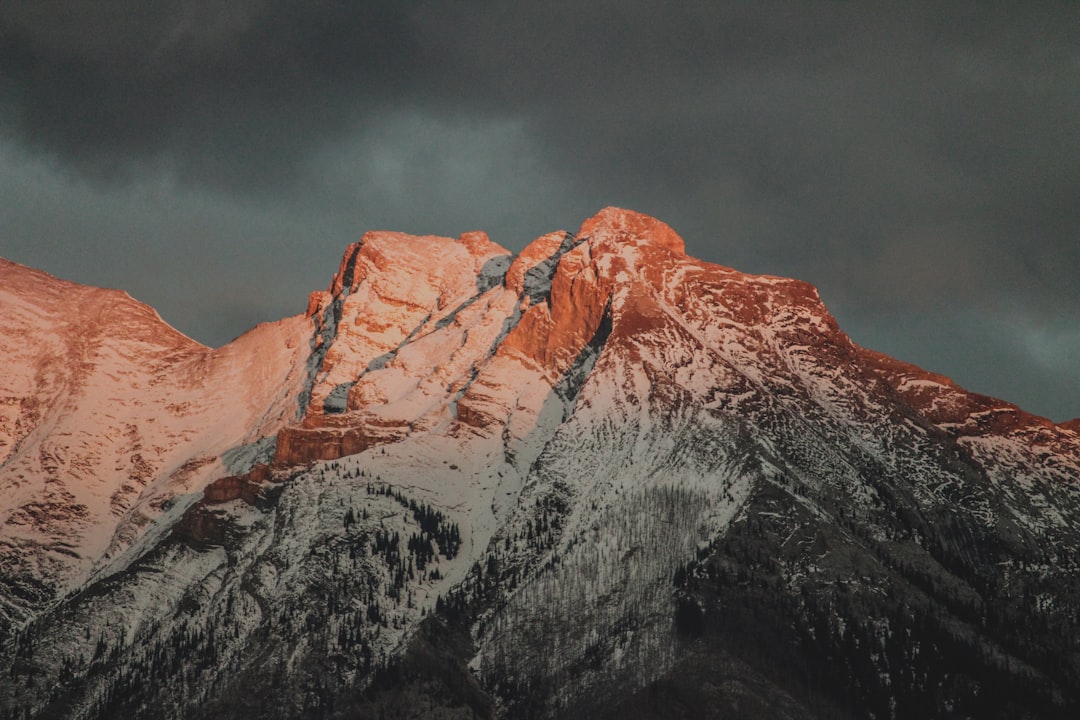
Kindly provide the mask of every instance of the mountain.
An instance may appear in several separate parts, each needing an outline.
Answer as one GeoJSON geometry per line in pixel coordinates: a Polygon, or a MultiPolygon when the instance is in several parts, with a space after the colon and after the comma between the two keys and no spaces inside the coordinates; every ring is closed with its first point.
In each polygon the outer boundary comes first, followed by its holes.
{"type": "Polygon", "coordinates": [[[688,257],[680,236],[658,219],[609,207],[572,232],[545,234],[515,257],[478,232],[455,239],[374,231],[348,248],[327,292],[312,293],[305,315],[258,327],[217,351],[202,347],[166,326],[153,311],[121,293],[79,287],[10,263],[1,263],[0,510],[0,717],[99,718],[595,717],[894,718],[919,717],[1074,717],[1080,703],[1080,427],[1054,423],[852,343],[806,282],[745,274],[688,257]]]}
{"type": "Polygon", "coordinates": [[[301,317],[258,327],[220,351],[206,349],[165,324],[153,310],[121,292],[77,286],[0,259],[0,351],[4,369],[0,397],[0,549],[0,634],[9,632],[66,589],[82,585],[110,565],[143,551],[136,543],[151,529],[151,541],[161,534],[154,520],[175,521],[186,499],[200,494],[207,482],[246,462],[260,439],[296,415],[295,396],[305,376],[307,324],[301,317]]]}

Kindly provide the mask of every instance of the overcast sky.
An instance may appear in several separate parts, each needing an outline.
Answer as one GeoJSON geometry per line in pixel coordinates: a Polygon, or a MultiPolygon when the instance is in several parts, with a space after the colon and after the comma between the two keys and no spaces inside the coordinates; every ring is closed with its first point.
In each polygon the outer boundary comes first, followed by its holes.
{"type": "Polygon", "coordinates": [[[309,291],[326,287],[345,246],[370,228],[449,235],[480,228],[514,252],[545,231],[571,229],[606,204],[628,207],[663,218],[685,237],[690,254],[742,270],[798,277],[814,284],[855,341],[947,375],[971,390],[1001,397],[1059,421],[1080,416],[1080,2],[872,2],[475,2],[43,1],[0,4],[0,255],[79,282],[125,289],[204,344],[221,345],[257,322],[302,312],[309,291]]]}

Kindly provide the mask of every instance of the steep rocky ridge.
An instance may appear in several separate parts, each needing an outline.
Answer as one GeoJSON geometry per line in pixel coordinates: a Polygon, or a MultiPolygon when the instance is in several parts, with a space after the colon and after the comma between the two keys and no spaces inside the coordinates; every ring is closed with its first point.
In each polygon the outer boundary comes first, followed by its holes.
{"type": "MultiPolygon", "coordinates": [[[[298,333],[285,384],[249,405],[267,410],[231,419],[233,439],[208,453],[192,435],[185,457],[211,458],[190,501],[164,512],[123,563],[114,563],[33,620],[0,655],[13,712],[65,717],[493,717],[977,717],[1070,717],[1080,702],[1080,567],[1080,438],[1071,424],[1055,425],[1003,402],[967,393],[944,378],[858,347],[842,332],[811,286],[791,279],[749,275],[688,257],[676,232],[652,217],[608,207],[573,233],[545,234],[514,258],[478,232],[453,239],[370,232],[348,249],[328,291],[312,295],[307,315],[285,322],[298,333]]],[[[214,353],[184,346],[212,388],[214,353]]],[[[273,346],[281,338],[253,335],[242,341],[273,346]]]]}

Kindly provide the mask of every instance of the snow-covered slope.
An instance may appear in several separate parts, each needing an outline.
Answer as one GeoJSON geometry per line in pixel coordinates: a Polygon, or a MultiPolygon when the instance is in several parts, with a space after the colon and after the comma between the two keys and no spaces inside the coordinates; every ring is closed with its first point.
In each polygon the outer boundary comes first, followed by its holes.
{"type": "Polygon", "coordinates": [[[232,470],[249,468],[259,443],[296,416],[311,326],[302,316],[258,327],[220,350],[207,349],[168,326],[153,310],[122,292],[78,286],[0,259],[0,353],[4,365],[0,389],[0,633],[46,606],[56,594],[80,585],[138,540],[163,513],[175,521],[185,506],[200,496],[205,483],[232,470]]]}
{"type": "Polygon", "coordinates": [[[652,217],[608,207],[574,233],[545,234],[515,258],[478,232],[456,239],[370,232],[348,249],[328,291],[312,294],[307,316],[261,327],[216,352],[194,345],[127,297],[70,286],[13,265],[5,351],[18,369],[6,406],[1,496],[34,520],[3,525],[6,600],[12,621],[36,615],[0,656],[13,709],[64,717],[645,716],[833,717],[1066,715],[1080,700],[1080,567],[1080,435],[1000,401],[967,393],[950,381],[856,346],[843,334],[810,285],[790,279],[748,275],[688,257],[676,232],[652,217]],[[132,321],[104,323],[83,386],[66,367],[36,375],[42,358],[83,341],[82,323],[52,312],[47,298],[75,292],[105,295],[132,321]],[[97,450],[91,459],[53,469],[44,458],[76,456],[74,435],[97,450]],[[21,587],[71,591],[52,606],[27,601],[21,587]],[[136,452],[153,470],[132,492],[123,490],[136,452]],[[48,329],[32,346],[10,341],[31,325],[48,329]],[[138,429],[136,451],[123,432],[138,429]]]}

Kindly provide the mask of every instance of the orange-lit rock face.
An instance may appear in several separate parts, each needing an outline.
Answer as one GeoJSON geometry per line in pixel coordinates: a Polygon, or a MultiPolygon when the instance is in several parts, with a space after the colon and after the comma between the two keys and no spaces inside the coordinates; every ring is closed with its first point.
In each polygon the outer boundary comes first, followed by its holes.
{"type": "Polygon", "coordinates": [[[643,299],[638,284],[654,284],[662,267],[684,257],[684,242],[667,224],[641,214],[616,208],[607,208],[582,224],[572,248],[565,249],[565,233],[544,235],[528,247],[515,262],[507,276],[507,286],[523,295],[528,295],[524,280],[527,268],[535,268],[564,247],[548,283],[546,302],[529,305],[518,327],[506,338],[506,349],[520,352],[542,366],[560,374],[564,372],[596,333],[605,312],[610,311],[614,288],[622,286],[633,303],[643,299]]]}
{"type": "Polygon", "coordinates": [[[324,331],[316,341],[329,343],[312,388],[310,412],[321,413],[330,394],[343,385],[354,383],[370,369],[381,368],[406,341],[426,331],[426,325],[478,294],[477,281],[485,271],[485,266],[508,253],[493,243],[482,233],[468,233],[459,240],[432,236],[421,237],[389,232],[370,232],[348,249],[326,297],[315,303],[315,315],[324,331]]]}
{"type": "MultiPolygon", "coordinates": [[[[568,233],[561,231],[546,234],[538,238],[528,245],[513,261],[507,271],[504,283],[507,288],[518,295],[524,295],[528,293],[526,286],[533,281],[533,277],[541,270],[540,266],[548,261],[557,263],[560,250],[566,242],[573,243],[572,237],[568,241],[568,233]]],[[[546,275],[550,273],[540,273],[546,275]]]]}
{"type": "MultiPolygon", "coordinates": [[[[616,332],[627,339],[667,321],[655,293],[683,265],[702,266],[683,255],[683,242],[668,225],[637,213],[610,208],[585,222],[577,236],[560,231],[539,237],[509,264],[508,254],[480,233],[469,233],[457,241],[433,237],[420,238],[392,233],[370,233],[348,250],[328,294],[316,303],[318,314],[336,323],[302,425],[281,430],[274,462],[283,465],[335,458],[390,441],[414,428],[458,423],[476,432],[497,432],[512,420],[525,428],[534,421],[543,400],[597,337],[606,315],[617,315],[616,332]],[[334,392],[346,399],[333,408],[334,392]]],[[[636,349],[629,342],[624,351],[632,356],[636,349]]]]}
{"type": "Polygon", "coordinates": [[[372,231],[348,249],[327,293],[314,295],[308,311],[316,321],[310,390],[301,425],[283,429],[279,435],[275,464],[294,464],[352,454],[396,438],[401,428],[437,422],[439,416],[448,416],[449,397],[465,382],[474,360],[489,352],[513,307],[504,299],[501,305],[493,306],[511,256],[481,232],[464,233],[459,239],[372,231]]]}
{"type": "Polygon", "coordinates": [[[682,238],[669,226],[661,221],[646,215],[632,211],[608,207],[583,223],[578,234],[583,237],[602,237],[606,240],[618,243],[644,243],[664,248],[679,255],[685,255],[685,244],[682,238]]]}
{"type": "Polygon", "coordinates": [[[837,389],[865,382],[884,383],[927,422],[965,433],[1010,432],[1032,425],[1032,418],[1005,404],[966,393],[936,376],[912,374],[855,346],[840,329],[812,286],[798,280],[746,274],[686,257],[683,240],[664,222],[631,211],[608,207],[583,223],[577,235],[559,231],[541,236],[514,258],[480,232],[456,239],[373,232],[348,249],[328,292],[312,295],[311,312],[320,326],[311,345],[322,353],[302,421],[279,432],[275,463],[287,465],[341,457],[427,430],[494,434],[534,425],[544,403],[568,375],[581,371],[582,361],[606,363],[603,357],[643,366],[655,393],[675,392],[679,402],[709,402],[724,391],[745,399],[773,392],[854,411],[851,394],[837,389]]]}
{"type": "MultiPolygon", "coordinates": [[[[591,258],[589,241],[585,240],[561,255],[551,274],[544,279],[545,293],[529,295],[529,287],[522,288],[520,301],[524,309],[521,320],[506,338],[499,351],[518,353],[556,375],[563,373],[597,330],[610,294],[610,284],[601,282],[591,258]]],[[[550,247],[550,236],[544,236],[544,252],[550,247]]]]}
{"type": "Polygon", "coordinates": [[[640,337],[671,325],[686,334],[679,317],[706,329],[727,317],[732,326],[749,327],[773,322],[773,308],[796,305],[814,322],[792,323],[791,331],[815,334],[827,329],[846,342],[812,288],[796,281],[748,276],[686,257],[682,240],[667,224],[632,211],[607,208],[585,222],[577,235],[557,231],[540,237],[513,259],[481,233],[469,233],[457,239],[371,232],[348,250],[329,291],[313,300],[314,314],[323,327],[312,345],[327,343],[303,422],[280,432],[275,461],[279,465],[334,458],[389,441],[415,428],[433,428],[458,423],[476,432],[497,432],[512,420],[525,426],[540,409],[541,399],[583,358],[587,348],[610,341],[628,358],[638,357],[640,337]]]}

